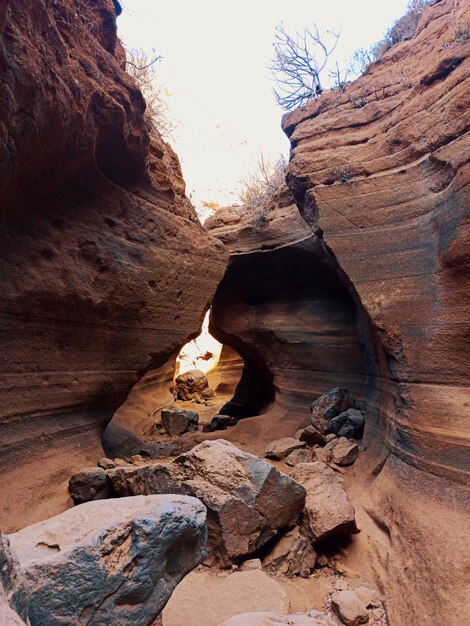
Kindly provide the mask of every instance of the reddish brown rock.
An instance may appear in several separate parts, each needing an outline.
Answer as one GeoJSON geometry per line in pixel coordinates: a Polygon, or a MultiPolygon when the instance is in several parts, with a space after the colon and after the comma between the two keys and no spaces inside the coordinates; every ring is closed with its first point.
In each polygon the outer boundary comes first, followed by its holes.
{"type": "Polygon", "coordinates": [[[352,533],[356,532],[355,511],[344,489],[336,477],[334,471],[323,463],[317,461],[313,463],[306,463],[297,465],[294,470],[294,476],[297,481],[304,486],[307,493],[304,513],[301,526],[302,532],[314,542],[333,537],[347,537],[352,533]]]}
{"type": "Polygon", "coordinates": [[[379,348],[382,393],[383,435],[389,447],[403,459],[429,471],[468,481],[470,457],[464,433],[468,428],[468,364],[470,359],[466,331],[466,310],[469,304],[468,275],[469,184],[468,161],[464,148],[468,135],[468,42],[458,35],[458,26],[469,22],[467,2],[444,0],[427,9],[414,39],[396,45],[368,69],[365,75],[342,90],[333,90],[302,109],[285,116],[282,124],[291,141],[292,151],[287,178],[302,214],[334,254],[346,276],[355,289],[371,323],[379,348]]]}
{"type": "Polygon", "coordinates": [[[342,90],[330,91],[304,108],[284,117],[283,125],[291,140],[292,152],[287,178],[302,215],[335,256],[370,325],[378,368],[374,376],[379,389],[380,420],[368,415],[365,438],[369,446],[362,465],[372,480],[360,497],[371,521],[372,551],[377,561],[389,564],[377,570],[391,623],[403,626],[425,620],[434,626],[446,623],[457,626],[470,620],[470,603],[455,603],[455,597],[468,597],[468,583],[460,543],[470,527],[468,492],[470,469],[468,434],[470,422],[468,375],[470,358],[468,332],[470,248],[470,174],[468,152],[470,68],[468,34],[469,6],[464,0],[444,0],[433,3],[420,20],[415,38],[395,45],[367,70],[365,75],[342,90]],[[389,451],[375,457],[373,443],[384,441],[389,451]]]}
{"type": "Polygon", "coordinates": [[[292,437],[284,437],[284,438],[272,441],[266,446],[265,455],[267,458],[271,458],[277,460],[283,459],[295,450],[305,447],[306,443],[292,437]]]}
{"type": "MultiPolygon", "coordinates": [[[[342,280],[341,271],[333,257],[299,214],[292,197],[282,187],[266,213],[267,221],[262,228],[256,225],[255,218],[249,211],[234,225],[228,218],[228,210],[207,223],[212,233],[229,246],[231,254],[228,270],[219,286],[212,307],[210,330],[220,341],[232,345],[245,360],[245,370],[235,396],[237,404],[229,406],[242,418],[263,414],[257,420],[256,437],[261,447],[273,438],[273,432],[279,437],[289,436],[308,423],[312,399],[338,385],[347,385],[358,399],[368,396],[373,400],[375,387],[366,385],[367,372],[366,357],[359,344],[368,345],[367,330],[348,287],[342,280]]],[[[248,442],[253,440],[252,425],[242,419],[229,436],[248,442]]]]}
{"type": "MultiPolygon", "coordinates": [[[[3,78],[0,94],[0,174],[2,321],[2,359],[0,385],[2,393],[1,498],[4,529],[16,529],[20,509],[22,525],[61,511],[67,504],[67,475],[102,456],[100,434],[141,373],[151,366],[158,367],[198,329],[203,314],[227,263],[223,247],[203,230],[186,196],[178,160],[171,148],[156,134],[150,138],[142,94],[122,70],[123,50],[117,40],[113,0],[86,1],[78,11],[67,1],[28,0],[0,5],[0,60],[3,78]],[[21,496],[16,485],[22,483],[21,496]]],[[[108,432],[109,437],[125,439],[126,434],[108,432]]]]}
{"type": "Polygon", "coordinates": [[[254,552],[275,536],[279,529],[294,525],[303,507],[306,492],[301,485],[266,462],[251,454],[241,451],[225,440],[204,441],[166,465],[154,463],[133,467],[110,469],[108,474],[114,496],[180,493],[195,496],[207,506],[209,532],[208,541],[210,558],[220,565],[227,566],[254,552]]]}

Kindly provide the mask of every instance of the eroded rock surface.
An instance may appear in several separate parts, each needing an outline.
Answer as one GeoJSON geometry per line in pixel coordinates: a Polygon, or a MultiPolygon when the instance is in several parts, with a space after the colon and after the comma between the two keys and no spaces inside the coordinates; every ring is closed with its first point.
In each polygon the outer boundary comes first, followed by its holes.
{"type": "Polygon", "coordinates": [[[378,529],[386,529],[374,548],[389,565],[379,570],[391,622],[400,626],[422,621],[424,613],[432,626],[448,623],[456,626],[470,619],[470,606],[463,601],[457,608],[454,597],[468,597],[469,585],[457,540],[449,540],[452,519],[458,528],[470,526],[468,495],[470,456],[468,452],[469,410],[468,364],[470,360],[468,328],[470,257],[470,177],[468,149],[470,56],[467,33],[470,21],[469,6],[465,0],[442,0],[431,5],[422,16],[414,38],[390,48],[362,77],[343,89],[323,94],[319,100],[284,117],[283,125],[291,141],[292,150],[287,179],[302,215],[335,256],[366,313],[375,338],[381,417],[379,433],[367,423],[364,437],[384,440],[392,456],[378,455],[371,479],[385,473],[367,493],[365,506],[378,529]],[[414,571],[411,593],[401,573],[407,568],[414,571]],[[439,546],[445,544],[447,566],[443,562],[439,546]],[[441,502],[444,491],[448,518],[442,512],[441,502]],[[393,525],[400,519],[400,539],[393,525]]]}
{"type": "Polygon", "coordinates": [[[32,624],[54,626],[76,623],[100,626],[119,623],[129,625],[150,624],[162,610],[178,582],[205,558],[207,532],[205,507],[196,499],[182,496],[141,496],[136,497],[86,503],[9,536],[10,541],[17,554],[31,591],[29,613],[32,624]]]}
{"type": "Polygon", "coordinates": [[[272,612],[262,612],[246,613],[237,615],[224,622],[221,626],[336,626],[334,621],[325,614],[315,610],[305,613],[299,613],[287,615],[283,615],[272,612]]]}
{"type": "Polygon", "coordinates": [[[16,554],[12,550],[8,538],[4,535],[0,535],[0,624],[7,626],[22,626],[29,625],[28,612],[28,607],[30,591],[23,573],[20,568],[16,554]]]}
{"type": "MultiPolygon", "coordinates": [[[[0,158],[1,264],[3,346],[1,372],[2,405],[1,422],[1,487],[4,529],[16,529],[19,509],[24,523],[31,523],[67,507],[67,475],[99,456],[101,432],[140,375],[148,366],[158,367],[197,330],[227,261],[223,246],[204,232],[186,195],[177,155],[156,133],[150,138],[143,96],[123,69],[124,51],[117,38],[113,0],[97,0],[80,4],[65,1],[26,0],[0,5],[0,61],[3,79],[0,95],[0,158]],[[21,497],[15,485],[22,483],[21,497]]],[[[107,435],[124,440],[122,430],[107,435]]]]}

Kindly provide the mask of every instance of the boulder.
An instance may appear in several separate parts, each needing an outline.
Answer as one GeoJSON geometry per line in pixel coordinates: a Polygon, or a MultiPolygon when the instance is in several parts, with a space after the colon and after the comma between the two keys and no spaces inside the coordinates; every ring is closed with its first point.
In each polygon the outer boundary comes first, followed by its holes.
{"type": "Polygon", "coordinates": [[[7,626],[22,626],[29,625],[28,614],[28,605],[30,592],[23,574],[20,568],[16,555],[12,550],[8,538],[4,535],[0,535],[0,624],[7,626]]]}
{"type": "Polygon", "coordinates": [[[311,421],[313,426],[322,433],[326,434],[330,420],[350,408],[357,408],[357,404],[354,398],[346,388],[337,387],[323,394],[312,403],[311,407],[311,421]]]}
{"type": "Polygon", "coordinates": [[[295,527],[280,538],[269,553],[263,560],[263,566],[266,571],[289,577],[299,576],[307,578],[315,567],[316,559],[316,553],[311,544],[300,532],[298,527],[295,527]]]}
{"type": "Polygon", "coordinates": [[[367,623],[369,620],[369,614],[366,608],[357,595],[351,590],[341,590],[334,593],[331,599],[333,611],[346,626],[358,626],[367,623]]]}
{"type": "Polygon", "coordinates": [[[223,440],[214,440],[201,443],[188,452],[176,458],[174,463],[179,467],[183,477],[182,486],[184,491],[200,498],[208,508],[209,542],[209,551],[219,563],[227,565],[253,552],[275,536],[279,529],[294,525],[303,507],[305,496],[304,488],[288,476],[284,475],[271,465],[255,456],[240,450],[232,444],[223,440]]]}
{"type": "Polygon", "coordinates": [[[163,409],[161,412],[161,421],[166,432],[172,436],[177,436],[189,431],[196,431],[198,427],[199,415],[196,411],[187,411],[183,409],[163,409]]]}
{"type": "Polygon", "coordinates": [[[299,437],[300,441],[305,441],[309,445],[318,445],[322,446],[326,444],[327,440],[323,434],[315,426],[311,425],[304,429],[299,432],[299,437]]]}
{"type": "Polygon", "coordinates": [[[307,493],[304,513],[302,518],[301,527],[303,534],[315,542],[331,537],[348,536],[352,533],[357,531],[354,509],[345,491],[336,476],[333,470],[323,463],[317,462],[297,465],[294,470],[294,478],[305,487],[307,493]]]}
{"type": "Polygon", "coordinates": [[[344,411],[335,417],[329,420],[327,429],[339,437],[345,437],[349,439],[359,439],[363,437],[365,422],[365,417],[363,412],[354,408],[344,411]]]}
{"type": "Polygon", "coordinates": [[[177,493],[196,496],[208,507],[208,525],[209,529],[208,546],[210,557],[221,565],[229,565],[252,553],[277,534],[279,529],[294,525],[303,508],[306,493],[303,487],[268,463],[251,454],[243,452],[226,440],[204,441],[166,465],[155,463],[133,467],[109,469],[108,475],[113,494],[117,496],[143,495],[153,493],[177,493]]]}
{"type": "Polygon", "coordinates": [[[359,452],[359,448],[356,442],[350,440],[342,437],[334,441],[334,445],[331,451],[331,458],[332,462],[340,466],[348,466],[353,464],[357,459],[359,452]]]}
{"type": "Polygon", "coordinates": [[[314,455],[314,451],[308,448],[302,448],[292,451],[285,459],[285,463],[290,466],[294,466],[300,463],[304,463],[313,462],[315,458],[314,455]]]}
{"type": "Polygon", "coordinates": [[[208,379],[202,371],[196,369],[181,374],[176,378],[173,392],[174,400],[189,401],[200,403],[205,403],[216,395],[214,392],[209,386],[208,379]]]}
{"type": "Polygon", "coordinates": [[[232,573],[222,572],[215,575],[211,572],[197,570],[190,573],[176,589],[163,613],[163,626],[218,626],[234,615],[247,611],[271,611],[282,614],[288,613],[289,608],[289,599],[287,591],[281,583],[266,573],[259,570],[237,571],[232,573]]]}
{"type": "Polygon", "coordinates": [[[114,468],[115,464],[113,460],[106,457],[103,457],[97,461],[97,466],[105,470],[114,468]]]}
{"type": "Polygon", "coordinates": [[[258,558],[254,558],[256,559],[249,559],[245,561],[238,567],[238,571],[242,572],[243,571],[262,570],[262,563],[260,559],[258,558]]]}
{"type": "Polygon", "coordinates": [[[226,415],[219,415],[212,418],[210,423],[205,425],[203,428],[203,432],[213,432],[217,430],[225,430],[229,427],[237,424],[238,418],[226,415]]]}
{"type": "Polygon", "coordinates": [[[106,498],[108,494],[107,485],[107,476],[105,470],[99,467],[86,468],[74,474],[69,481],[69,491],[76,505],[96,499],[106,498]]]}
{"type": "Polygon", "coordinates": [[[360,585],[354,589],[354,592],[359,599],[366,608],[376,608],[380,607],[382,603],[382,599],[379,592],[375,589],[367,585],[360,585]]]}
{"type": "Polygon", "coordinates": [[[265,456],[272,459],[279,460],[283,459],[287,456],[294,450],[304,447],[307,444],[303,441],[300,441],[292,437],[285,437],[280,439],[269,442],[266,447],[265,452],[265,456]]]}
{"type": "Polygon", "coordinates": [[[328,615],[315,610],[304,613],[298,613],[287,615],[283,615],[272,612],[263,612],[245,613],[237,615],[224,622],[219,626],[336,626],[336,623],[328,615]]]}
{"type": "Polygon", "coordinates": [[[165,494],[182,494],[182,490],[178,482],[178,479],[172,475],[172,467],[156,463],[151,463],[134,467],[130,466],[122,467],[118,467],[108,471],[108,477],[112,495],[120,497],[126,497],[138,495],[165,494]]]}
{"type": "Polygon", "coordinates": [[[206,514],[204,506],[195,499],[181,496],[148,496],[89,502],[68,510],[57,516],[29,527],[9,536],[31,589],[29,612],[32,623],[53,626],[68,624],[92,624],[96,626],[150,624],[162,610],[178,582],[205,558],[206,552],[206,514]]]}

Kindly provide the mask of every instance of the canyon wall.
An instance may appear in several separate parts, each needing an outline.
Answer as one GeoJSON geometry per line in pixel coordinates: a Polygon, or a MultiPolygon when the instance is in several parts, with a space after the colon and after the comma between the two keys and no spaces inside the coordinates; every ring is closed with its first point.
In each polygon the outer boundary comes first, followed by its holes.
{"type": "Polygon", "coordinates": [[[231,252],[228,269],[216,293],[212,307],[211,331],[218,339],[235,347],[251,370],[246,372],[245,386],[238,390],[238,405],[247,404],[246,411],[239,407],[239,415],[244,417],[263,412],[261,416],[239,424],[234,432],[241,437],[241,431],[265,424],[266,432],[278,436],[291,433],[298,427],[308,422],[312,400],[329,388],[346,385],[367,405],[370,401],[373,414],[374,386],[367,384],[374,366],[372,353],[368,356],[362,317],[334,258],[300,215],[289,191],[281,188],[267,209],[260,212],[248,207],[237,217],[238,208],[227,209],[205,223],[210,232],[221,239],[231,252]],[[257,397],[265,402],[256,407],[252,399],[257,397]]]}
{"type": "Polygon", "coordinates": [[[160,366],[189,338],[196,335],[226,265],[225,248],[203,230],[187,197],[177,156],[155,131],[150,134],[142,94],[124,71],[125,52],[117,39],[113,0],[81,0],[77,2],[36,0],[0,1],[0,180],[1,242],[0,279],[2,288],[0,456],[1,460],[2,530],[9,531],[56,513],[68,506],[67,480],[75,469],[94,462],[103,454],[99,439],[108,420],[146,369],[160,366]]]}
{"type": "Polygon", "coordinates": [[[467,3],[448,0],[433,5],[422,17],[415,39],[398,44],[370,67],[364,76],[342,90],[337,88],[309,105],[284,117],[283,126],[291,140],[292,151],[287,178],[302,214],[327,245],[357,291],[380,342],[387,363],[390,397],[381,403],[386,413],[387,445],[404,460],[438,474],[466,481],[470,470],[468,432],[470,416],[468,367],[470,362],[468,312],[470,290],[468,241],[470,224],[469,211],[469,42],[458,33],[469,20],[467,3]]]}
{"type": "Polygon", "coordinates": [[[368,408],[364,452],[346,479],[362,532],[348,546],[348,566],[362,572],[368,566],[385,597],[390,623],[396,626],[419,624],[459,626],[470,618],[468,564],[468,538],[470,531],[470,346],[469,341],[470,273],[470,75],[469,4],[461,0],[436,1],[422,16],[414,39],[396,44],[353,83],[337,88],[284,117],[282,126],[292,142],[287,182],[304,222],[282,200],[260,215],[238,215],[240,208],[221,213],[207,225],[231,250],[228,270],[214,297],[211,331],[257,365],[272,385],[276,401],[262,410],[262,415],[241,421],[224,437],[258,446],[260,454],[267,440],[291,434],[307,415],[309,399],[335,385],[348,385],[368,408]]]}
{"type": "MultiPolygon", "coordinates": [[[[470,530],[470,380],[469,308],[470,304],[470,115],[469,4],[459,0],[445,0],[433,4],[422,16],[415,38],[396,45],[351,84],[324,94],[321,98],[284,117],[283,126],[293,146],[287,179],[302,215],[337,260],[347,279],[354,287],[370,325],[379,362],[377,387],[380,391],[381,437],[389,452],[375,457],[370,446],[349,482],[362,532],[357,541],[368,547],[378,583],[385,594],[389,619],[392,626],[462,624],[470,619],[468,564],[468,538],[470,530]]],[[[351,553],[350,566],[356,565],[351,553]]]]}

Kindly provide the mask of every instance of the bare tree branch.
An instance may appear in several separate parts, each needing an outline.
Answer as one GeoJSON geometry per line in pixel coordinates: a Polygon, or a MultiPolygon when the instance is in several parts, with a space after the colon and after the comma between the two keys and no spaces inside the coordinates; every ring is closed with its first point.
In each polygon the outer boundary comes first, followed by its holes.
{"type": "Polygon", "coordinates": [[[311,28],[305,28],[301,33],[297,32],[292,36],[287,33],[282,23],[276,27],[275,39],[273,44],[274,50],[274,57],[269,65],[269,69],[277,85],[273,92],[277,103],[285,109],[289,110],[302,106],[308,101],[319,96],[323,90],[320,79],[320,74],[337,45],[340,33],[330,30],[326,32],[326,36],[331,42],[324,42],[316,24],[311,28]]]}

